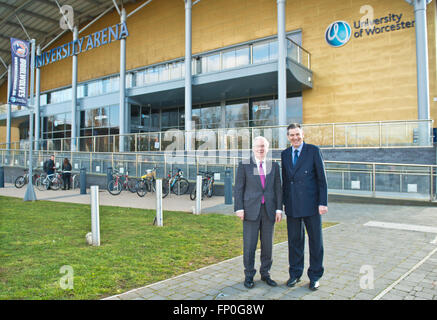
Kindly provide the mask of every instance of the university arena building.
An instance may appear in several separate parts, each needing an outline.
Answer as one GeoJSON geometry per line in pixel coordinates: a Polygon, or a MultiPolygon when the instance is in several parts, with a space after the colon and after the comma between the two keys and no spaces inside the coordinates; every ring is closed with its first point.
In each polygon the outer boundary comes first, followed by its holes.
{"type": "MultiPolygon", "coordinates": [[[[164,149],[166,132],[172,129],[194,131],[210,129],[217,135],[212,149],[243,147],[239,138],[234,144],[227,136],[243,132],[244,137],[262,133],[271,139],[273,148],[281,149],[286,146],[281,129],[292,121],[304,123],[308,141],[329,147],[403,147],[432,146],[432,129],[437,110],[436,71],[436,2],[421,0],[352,0],[348,1],[326,0],[164,0],[138,1],[82,0],[70,1],[62,16],[58,7],[68,3],[64,1],[35,0],[20,2],[1,0],[0,5],[0,54],[2,61],[0,72],[0,141],[3,149],[23,149],[29,139],[29,109],[8,104],[8,67],[10,63],[10,37],[36,40],[35,99],[33,132],[38,150],[104,152],[153,151],[164,149]]],[[[199,148],[199,142],[194,138],[192,148],[199,148]]]]}

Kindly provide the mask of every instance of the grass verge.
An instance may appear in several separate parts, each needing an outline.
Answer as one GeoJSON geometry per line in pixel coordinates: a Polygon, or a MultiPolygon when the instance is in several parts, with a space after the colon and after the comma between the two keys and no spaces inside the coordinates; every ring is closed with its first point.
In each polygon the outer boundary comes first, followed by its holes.
{"type": "MultiPolygon", "coordinates": [[[[91,231],[90,205],[43,201],[25,202],[21,199],[0,196],[0,300],[7,299],[98,299],[131,290],[237,256],[242,254],[242,223],[237,217],[217,214],[210,214],[197,216],[182,212],[164,212],[164,227],[152,226],[155,211],[149,210],[104,206],[100,206],[101,247],[93,247],[86,244],[85,234],[91,231]],[[62,290],[60,284],[66,274],[60,272],[62,266],[71,266],[73,271],[73,290],[62,290]]],[[[281,222],[275,226],[275,244],[287,240],[286,222],[281,222]]],[[[332,224],[324,223],[324,227],[332,224]]]]}

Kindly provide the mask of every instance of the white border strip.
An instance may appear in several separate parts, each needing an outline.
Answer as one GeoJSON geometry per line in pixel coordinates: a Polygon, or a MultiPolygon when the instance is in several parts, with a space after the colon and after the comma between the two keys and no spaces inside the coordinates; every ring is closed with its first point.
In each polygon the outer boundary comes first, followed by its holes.
{"type": "Polygon", "coordinates": [[[418,263],[411,269],[392,284],[375,297],[373,300],[378,300],[380,299],[391,290],[400,282],[406,277],[419,267],[427,260],[436,252],[437,252],[437,248],[436,248],[430,252],[427,256],[418,263]]]}
{"type": "Polygon", "coordinates": [[[417,225],[407,224],[402,224],[385,222],[375,221],[370,221],[366,223],[365,222],[364,226],[378,227],[390,229],[394,229],[412,231],[416,231],[430,233],[437,233],[437,228],[435,227],[417,225]]]}

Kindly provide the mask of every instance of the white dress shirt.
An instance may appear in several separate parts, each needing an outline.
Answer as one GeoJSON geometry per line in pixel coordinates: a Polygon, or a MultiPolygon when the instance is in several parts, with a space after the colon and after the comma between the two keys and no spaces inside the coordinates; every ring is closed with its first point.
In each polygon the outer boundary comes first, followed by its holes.
{"type": "MultiPolygon", "coordinates": [[[[261,160],[260,160],[255,157],[254,157],[255,159],[258,171],[259,173],[260,171],[260,166],[261,160]]],[[[262,160],[263,167],[263,171],[266,179],[265,181],[267,180],[265,161],[265,159],[262,160]]],[[[276,214],[282,214],[282,210],[276,210],[276,214]]],[[[238,212],[242,212],[245,210],[237,210],[239,211],[235,211],[238,212]]]]}

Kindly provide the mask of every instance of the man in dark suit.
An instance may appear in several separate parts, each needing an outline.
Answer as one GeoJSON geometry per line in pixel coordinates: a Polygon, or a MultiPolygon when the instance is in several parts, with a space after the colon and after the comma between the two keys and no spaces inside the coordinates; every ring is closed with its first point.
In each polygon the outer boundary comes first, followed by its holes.
{"type": "Polygon", "coordinates": [[[244,284],[246,288],[253,288],[254,284],[253,278],[256,273],[254,266],[255,262],[255,254],[259,235],[261,242],[261,264],[260,268],[261,280],[266,282],[269,286],[277,286],[276,282],[272,280],[269,273],[272,263],[273,238],[275,222],[280,222],[282,217],[282,195],[279,164],[267,160],[267,156],[269,143],[264,137],[256,137],[253,142],[253,157],[248,161],[244,161],[239,164],[235,181],[234,195],[235,199],[234,204],[235,213],[243,222],[243,256],[245,279],[244,284]]]}
{"type": "Polygon", "coordinates": [[[287,129],[287,136],[292,146],[284,150],[281,155],[282,164],[283,198],[287,220],[288,241],[289,249],[289,273],[290,277],[286,285],[292,287],[299,281],[304,269],[304,255],[305,235],[304,224],[308,234],[309,242],[310,264],[307,274],[310,280],[309,288],[314,291],[319,288],[319,280],[322,276],[324,271],[323,264],[323,257],[324,251],[323,247],[321,215],[327,213],[327,181],[323,161],[320,150],[317,146],[304,143],[304,134],[300,124],[290,124],[287,129]]]}

